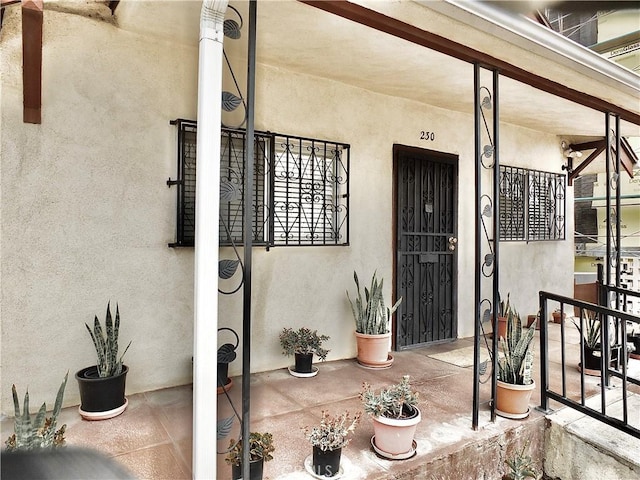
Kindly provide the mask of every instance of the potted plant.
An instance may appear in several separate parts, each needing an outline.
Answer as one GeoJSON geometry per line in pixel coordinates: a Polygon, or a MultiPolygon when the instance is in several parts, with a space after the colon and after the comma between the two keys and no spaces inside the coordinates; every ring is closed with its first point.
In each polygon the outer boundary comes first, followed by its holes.
{"type": "Polygon", "coordinates": [[[502,354],[498,361],[498,377],[495,406],[497,414],[509,418],[525,418],[529,413],[529,401],[536,384],[531,376],[533,363],[532,341],[534,337],[536,321],[530,328],[523,328],[518,314],[512,310],[509,314],[507,321],[507,329],[506,338],[500,338],[502,354]]]}
{"type": "Polygon", "coordinates": [[[552,312],[552,316],[553,322],[559,324],[563,322],[563,320],[567,317],[566,313],[561,311],[561,309],[556,309],[552,312]]]}
{"type": "Polygon", "coordinates": [[[340,463],[342,448],[346,447],[351,440],[348,435],[353,434],[359,422],[362,412],[358,412],[353,416],[347,411],[335,416],[331,416],[327,411],[323,411],[320,424],[312,427],[304,427],[303,429],[306,436],[313,448],[313,454],[305,460],[305,466],[307,470],[311,470],[311,474],[329,477],[337,475],[340,470],[340,463]]]}
{"type": "Polygon", "coordinates": [[[390,366],[393,360],[389,353],[390,335],[391,337],[390,324],[391,315],[396,311],[402,300],[402,296],[391,308],[385,307],[383,295],[383,280],[378,281],[375,271],[369,289],[364,288],[364,300],[361,291],[357,274],[354,270],[354,276],[357,292],[357,296],[353,302],[347,290],[347,297],[350,303],[356,326],[357,354],[357,361],[364,366],[375,368],[382,368],[390,366]]]}
{"type": "Polygon", "coordinates": [[[538,474],[534,466],[534,462],[530,456],[524,454],[526,444],[521,451],[516,452],[514,456],[505,460],[509,470],[503,475],[502,480],[525,480],[531,478],[536,479],[538,474]]]}
{"type": "Polygon", "coordinates": [[[110,304],[108,302],[104,329],[95,315],[93,330],[85,323],[94,345],[97,355],[97,364],[89,367],[84,368],[75,374],[79,385],[81,404],[79,411],[83,418],[90,420],[99,420],[112,418],[122,413],[126,408],[128,402],[125,396],[125,386],[128,367],[122,363],[122,359],[132,342],[129,343],[120,357],[118,357],[118,341],[120,321],[119,308],[117,304],[116,309],[115,322],[113,321],[110,310],[110,304]]]}
{"type": "Polygon", "coordinates": [[[318,369],[312,365],[314,353],[322,361],[326,360],[329,350],[322,348],[322,343],[330,338],[328,335],[318,335],[317,330],[311,331],[309,328],[303,327],[296,330],[289,328],[284,328],[279,336],[280,343],[283,350],[283,355],[291,356],[295,356],[295,365],[293,369],[289,366],[289,372],[295,376],[312,376],[317,374],[318,369]]]}
{"type": "Polygon", "coordinates": [[[235,337],[235,344],[229,343],[225,343],[218,348],[217,353],[217,393],[219,394],[223,393],[231,388],[233,384],[232,380],[228,375],[228,367],[231,362],[236,359],[236,350],[239,344],[239,338],[237,334],[233,329],[226,327],[218,328],[218,332],[225,331],[231,332],[235,337]]]}
{"type": "MultiPolygon", "coordinates": [[[[267,433],[251,432],[249,438],[250,456],[249,454],[250,464],[250,480],[261,480],[263,476],[264,461],[269,461],[273,459],[272,453],[274,452],[273,438],[271,433],[267,433]]],[[[232,466],[232,479],[235,480],[242,478],[242,439],[237,440],[231,439],[229,445],[229,450],[225,458],[225,462],[232,466]]]]}
{"type": "Polygon", "coordinates": [[[35,418],[32,421],[29,410],[29,399],[28,390],[25,394],[22,413],[21,413],[15,384],[12,389],[15,416],[14,433],[6,441],[7,451],[11,452],[20,451],[40,451],[44,449],[53,449],[64,446],[65,442],[64,436],[66,424],[57,429],[57,420],[62,407],[63,398],[68,376],[68,372],[58,390],[51,418],[46,418],[46,402],[42,404],[35,418]]]}
{"type": "Polygon", "coordinates": [[[364,382],[360,397],[364,406],[364,411],[372,416],[374,427],[374,435],[372,439],[372,444],[376,452],[387,458],[400,459],[411,457],[415,451],[414,437],[417,426],[421,419],[421,413],[418,407],[418,393],[411,389],[408,375],[404,375],[400,383],[383,389],[377,394],[368,383],[364,382]]]}
{"type": "Polygon", "coordinates": [[[505,338],[507,331],[507,319],[512,310],[510,302],[510,293],[508,293],[506,300],[499,299],[499,304],[497,329],[498,338],[505,338]]]}

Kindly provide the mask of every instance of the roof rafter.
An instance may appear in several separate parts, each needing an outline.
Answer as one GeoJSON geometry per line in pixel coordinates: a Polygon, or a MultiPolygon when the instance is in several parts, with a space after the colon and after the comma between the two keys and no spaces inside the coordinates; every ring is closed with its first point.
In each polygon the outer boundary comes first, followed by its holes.
{"type": "Polygon", "coordinates": [[[22,34],[23,56],[23,121],[26,123],[41,124],[42,64],[43,12],[43,0],[22,0],[22,34]]]}

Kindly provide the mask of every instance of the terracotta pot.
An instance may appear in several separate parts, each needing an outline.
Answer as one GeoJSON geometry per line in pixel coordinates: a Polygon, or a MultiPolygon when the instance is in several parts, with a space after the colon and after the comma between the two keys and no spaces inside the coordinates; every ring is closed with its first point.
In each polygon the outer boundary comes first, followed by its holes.
{"type": "Polygon", "coordinates": [[[333,450],[322,451],[319,447],[313,446],[312,466],[314,474],[326,477],[332,477],[338,474],[340,465],[341,455],[341,448],[333,450]]]}
{"type": "Polygon", "coordinates": [[[535,388],[535,381],[528,385],[511,384],[497,380],[496,403],[496,413],[507,418],[524,418],[528,416],[529,412],[529,403],[532,393],[535,388]]]}
{"type": "Polygon", "coordinates": [[[375,446],[380,450],[391,455],[400,455],[411,451],[413,447],[413,442],[417,426],[421,419],[421,414],[419,409],[415,407],[415,416],[408,418],[399,419],[383,417],[373,417],[375,440],[375,446]]]}
{"type": "Polygon", "coordinates": [[[389,363],[389,345],[391,333],[372,335],[363,334],[356,332],[355,333],[357,344],[357,359],[361,364],[369,366],[387,366],[389,363]]]}
{"type": "MultiPolygon", "coordinates": [[[[537,319],[537,315],[528,315],[527,320],[527,328],[531,327],[531,326],[536,319],[537,319]]],[[[540,327],[540,322],[539,320],[536,324],[536,330],[540,330],[541,326],[540,327]]]]}
{"type": "Polygon", "coordinates": [[[561,312],[557,311],[559,312],[554,311],[552,314],[552,316],[553,322],[558,324],[562,323],[562,320],[566,318],[566,312],[561,318],[561,312]]]}

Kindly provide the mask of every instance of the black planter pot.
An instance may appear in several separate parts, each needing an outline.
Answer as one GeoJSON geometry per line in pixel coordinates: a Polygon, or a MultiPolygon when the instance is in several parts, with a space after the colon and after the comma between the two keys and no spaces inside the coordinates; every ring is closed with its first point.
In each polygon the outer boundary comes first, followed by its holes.
{"type": "MultiPolygon", "coordinates": [[[[263,474],[264,459],[262,458],[257,460],[251,461],[249,466],[250,470],[250,480],[262,480],[263,474]]],[[[232,465],[232,480],[238,480],[242,478],[242,465],[232,465]]]]}
{"type": "Polygon", "coordinates": [[[303,354],[295,353],[295,371],[298,373],[312,373],[313,353],[303,354]]]}
{"type": "Polygon", "coordinates": [[[628,344],[632,344],[634,346],[635,350],[630,353],[634,356],[636,356],[640,355],[640,335],[629,335],[628,334],[627,339],[628,344]]]}
{"type": "Polygon", "coordinates": [[[317,475],[322,475],[326,477],[332,477],[338,474],[340,465],[341,455],[341,448],[333,450],[322,451],[319,447],[313,446],[313,458],[312,463],[313,473],[317,475]]]}
{"type": "Polygon", "coordinates": [[[110,418],[118,415],[123,412],[126,407],[127,402],[125,395],[126,376],[128,372],[128,367],[123,365],[122,371],[119,375],[110,377],[99,377],[96,365],[82,369],[76,373],[76,378],[78,382],[81,400],[80,412],[83,417],[92,420],[98,420],[110,418]]]}
{"type": "Polygon", "coordinates": [[[228,372],[228,368],[229,364],[227,363],[217,363],[217,378],[218,383],[217,388],[226,386],[229,382],[228,372]]]}

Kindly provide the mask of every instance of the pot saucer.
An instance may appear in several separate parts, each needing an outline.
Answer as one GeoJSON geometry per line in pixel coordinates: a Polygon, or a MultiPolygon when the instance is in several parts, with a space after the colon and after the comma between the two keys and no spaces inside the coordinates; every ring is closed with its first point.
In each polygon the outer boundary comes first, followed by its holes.
{"type": "Polygon", "coordinates": [[[344,474],[344,469],[341,463],[337,474],[333,476],[329,477],[322,475],[314,473],[313,468],[313,455],[309,455],[309,456],[305,458],[304,463],[305,470],[311,475],[315,478],[324,480],[331,479],[336,480],[341,478],[344,474]]]}
{"type": "MultiPolygon", "coordinates": [[[[600,370],[596,370],[585,368],[584,370],[584,374],[587,375],[592,376],[599,377],[602,375],[601,374],[600,370]]],[[[581,372],[583,371],[581,363],[578,363],[577,370],[581,372]]]]}
{"type": "Polygon", "coordinates": [[[302,373],[295,371],[295,367],[296,366],[292,365],[288,367],[288,370],[291,375],[295,377],[302,378],[307,378],[316,376],[319,370],[317,366],[312,366],[312,372],[308,373],[302,373]]]}
{"type": "Polygon", "coordinates": [[[84,419],[93,421],[109,419],[117,416],[124,412],[128,405],[128,400],[125,396],[125,403],[121,406],[114,409],[108,411],[96,412],[88,412],[81,409],[81,407],[77,407],[80,414],[84,419]]]}
{"type": "Polygon", "coordinates": [[[382,369],[390,368],[394,360],[394,356],[388,353],[388,359],[384,362],[378,363],[372,364],[374,363],[369,363],[363,362],[356,358],[358,365],[364,368],[377,370],[382,369]]]}
{"type": "Polygon", "coordinates": [[[497,409],[495,410],[496,414],[502,417],[510,419],[523,419],[529,416],[530,412],[530,408],[527,408],[527,411],[524,413],[520,413],[520,414],[504,412],[497,409]]]}
{"type": "Polygon", "coordinates": [[[374,450],[378,455],[388,459],[395,460],[401,460],[408,459],[412,457],[416,454],[417,443],[414,439],[412,442],[412,448],[407,452],[399,454],[392,454],[383,451],[378,448],[375,443],[375,434],[371,438],[371,444],[374,450]]]}

